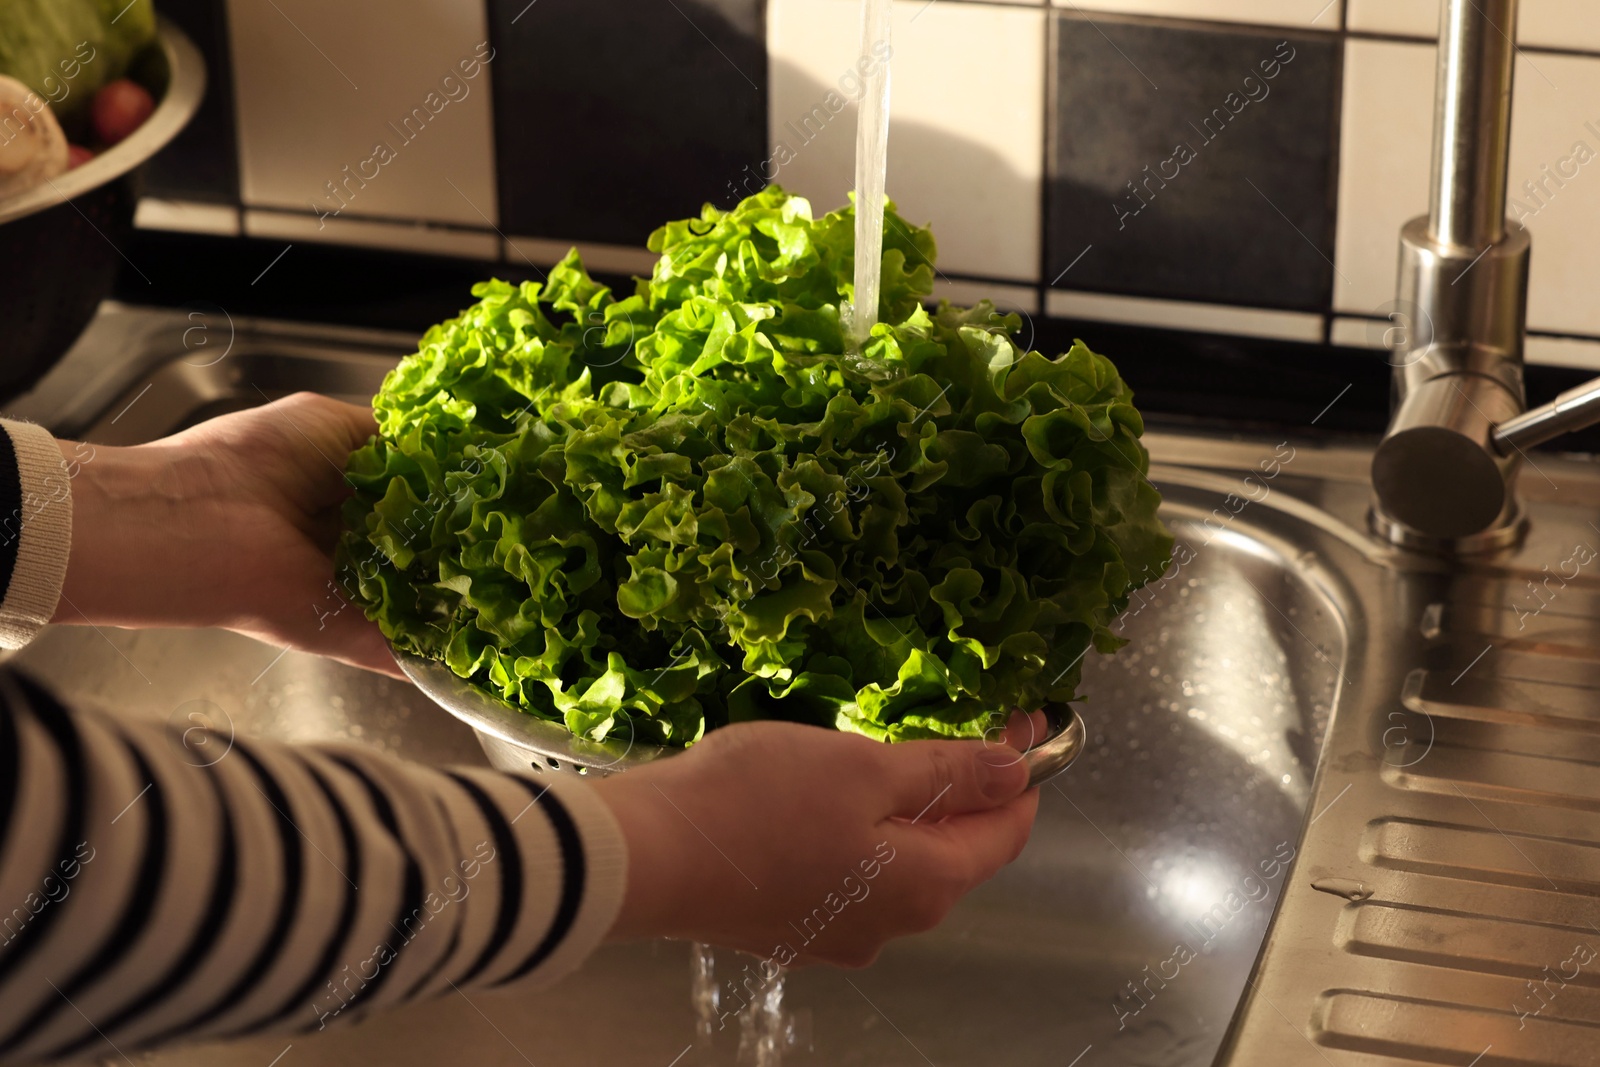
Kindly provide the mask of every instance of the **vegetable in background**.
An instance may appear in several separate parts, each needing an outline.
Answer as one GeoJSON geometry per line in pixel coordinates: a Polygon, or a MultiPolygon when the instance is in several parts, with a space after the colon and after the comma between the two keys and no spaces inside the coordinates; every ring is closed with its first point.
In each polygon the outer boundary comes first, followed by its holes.
{"type": "Polygon", "coordinates": [[[19,195],[65,172],[71,164],[71,149],[55,117],[48,106],[24,84],[0,74],[0,201],[19,195]]]}
{"type": "Polygon", "coordinates": [[[150,93],[141,86],[127,79],[119,79],[102,87],[94,96],[91,111],[92,125],[99,140],[108,146],[118,144],[142,125],[154,111],[155,105],[150,93]]]}
{"type": "Polygon", "coordinates": [[[99,88],[125,75],[135,55],[155,38],[155,14],[150,0],[9,0],[0,0],[0,73],[14,77],[48,100],[64,125],[73,126],[86,115],[92,98],[99,88]]]}
{"type": "Polygon", "coordinates": [[[585,736],[686,746],[712,726],[761,716],[810,721],[885,739],[980,736],[1006,709],[1074,699],[1085,653],[1123,644],[1108,628],[1134,589],[1167,568],[1172,540],[1157,518],[1139,414],[1113,364],[1080,343],[1054,360],[1015,345],[1020,320],[990,306],[929,310],[934,238],[887,211],[880,321],[861,355],[849,355],[838,307],[852,298],[853,210],[813,219],[808,203],[773,186],[737,205],[659,228],[648,245],[661,256],[651,277],[622,299],[589,277],[574,251],[543,282],[478,284],[476,305],[429,332],[373,399],[381,435],[352,455],[338,575],[390,640],[585,736]]]}
{"type": "Polygon", "coordinates": [[[157,26],[154,6],[151,0],[95,0],[104,34],[104,46],[109,56],[108,72],[99,84],[105,85],[122,76],[128,71],[136,54],[155,39],[157,26]]]}

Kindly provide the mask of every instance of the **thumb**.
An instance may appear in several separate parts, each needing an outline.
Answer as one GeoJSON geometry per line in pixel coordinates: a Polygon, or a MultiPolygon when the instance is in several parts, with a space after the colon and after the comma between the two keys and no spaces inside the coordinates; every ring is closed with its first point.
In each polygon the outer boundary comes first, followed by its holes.
{"type": "Polygon", "coordinates": [[[300,392],[279,399],[267,406],[278,410],[280,417],[293,418],[295,426],[323,439],[324,443],[349,451],[362,445],[379,430],[371,406],[352,404],[316,393],[300,392]]]}
{"type": "Polygon", "coordinates": [[[377,624],[366,619],[353,604],[349,610],[354,612],[348,623],[344,624],[332,648],[320,651],[351,665],[404,681],[410,681],[399,667],[388,641],[384,638],[377,624]]]}
{"type": "Polygon", "coordinates": [[[1029,771],[1020,754],[1007,745],[930,740],[883,745],[880,750],[889,803],[889,815],[917,822],[932,822],[951,815],[984,811],[1003,805],[1026,791],[1029,771]]]}

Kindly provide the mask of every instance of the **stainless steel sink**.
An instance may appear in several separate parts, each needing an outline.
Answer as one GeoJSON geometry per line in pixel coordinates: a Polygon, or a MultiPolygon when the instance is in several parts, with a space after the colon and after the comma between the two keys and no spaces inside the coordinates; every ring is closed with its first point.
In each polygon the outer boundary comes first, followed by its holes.
{"type": "MultiPolygon", "coordinates": [[[[1551,1058],[1496,1001],[1542,963],[1528,938],[1496,941],[1481,931],[1571,930],[1599,916],[1599,792],[1577,772],[1600,756],[1586,699],[1600,683],[1600,654],[1588,651],[1600,584],[1585,572],[1520,631],[1506,604],[1581,537],[1600,542],[1573,503],[1600,487],[1591,468],[1569,461],[1540,461],[1549,486],[1526,485],[1533,534],[1516,554],[1455,569],[1379,542],[1366,533],[1368,450],[1265,440],[1223,440],[1155,432],[1148,438],[1181,566],[1146,591],[1125,619],[1126,649],[1088,663],[1083,690],[1092,743],[1071,771],[1044,790],[1035,836],[1020,860],[966,900],[939,930],[895,944],[867,971],[804,970],[791,976],[784,1003],[796,1040],[784,1063],[844,1065],[1148,1065],[1466,1062],[1457,1045],[1519,1042],[1531,1062],[1578,1063],[1576,1037],[1547,1030],[1551,1058]],[[1550,860],[1552,880],[1504,855],[1496,825],[1550,860]],[[1463,1025],[1414,1033],[1393,1019],[1463,1019],[1463,1025]]],[[[203,713],[243,733],[294,740],[355,739],[428,762],[483,762],[470,731],[407,686],[226,634],[54,628],[16,659],[72,697],[115,706],[119,714],[175,720],[203,713]]],[[[736,1062],[737,1027],[695,1048],[686,944],[608,946],[558,989],[454,997],[293,1041],[290,1067],[347,1062],[674,1065],[736,1062]]],[[[362,397],[403,349],[398,339],[250,323],[225,358],[209,365],[183,344],[184,318],[113,309],[92,330],[135,354],[118,370],[74,352],[77,383],[48,380],[20,409],[97,440],[127,442],[159,434],[212,412],[307,386],[362,397]]],[[[263,1039],[149,1056],[154,1064],[267,1065],[292,1042],[263,1039]]],[[[1586,975],[1529,1032],[1565,1011],[1600,1024],[1600,992],[1586,975]]]]}

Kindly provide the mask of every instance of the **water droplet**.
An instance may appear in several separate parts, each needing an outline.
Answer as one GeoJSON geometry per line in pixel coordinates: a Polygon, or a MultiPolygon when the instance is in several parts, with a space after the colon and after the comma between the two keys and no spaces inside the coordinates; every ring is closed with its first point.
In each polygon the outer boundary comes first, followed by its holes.
{"type": "Polygon", "coordinates": [[[1338,896],[1351,901],[1360,901],[1370,898],[1374,891],[1358,881],[1340,878],[1328,878],[1313,881],[1310,886],[1316,891],[1338,896]]]}

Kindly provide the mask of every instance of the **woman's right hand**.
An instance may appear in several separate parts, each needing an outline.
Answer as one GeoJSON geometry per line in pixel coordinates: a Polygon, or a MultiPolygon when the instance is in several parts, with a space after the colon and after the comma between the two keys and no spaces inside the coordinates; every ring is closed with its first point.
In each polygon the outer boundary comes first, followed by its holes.
{"type": "Polygon", "coordinates": [[[612,938],[675,937],[740,949],[783,964],[814,962],[860,967],[871,963],[889,939],[936,926],[962,896],[1017,857],[1025,846],[1037,809],[1037,790],[1027,790],[1028,771],[1015,748],[996,742],[921,741],[884,744],[860,736],[787,722],[737,724],[710,733],[687,753],[609,777],[595,784],[620,823],[629,848],[628,890],[612,938]]]}

